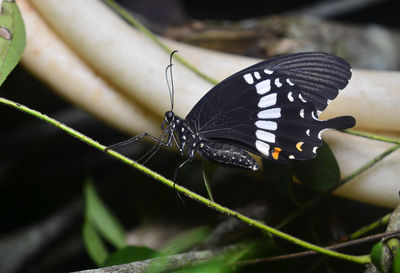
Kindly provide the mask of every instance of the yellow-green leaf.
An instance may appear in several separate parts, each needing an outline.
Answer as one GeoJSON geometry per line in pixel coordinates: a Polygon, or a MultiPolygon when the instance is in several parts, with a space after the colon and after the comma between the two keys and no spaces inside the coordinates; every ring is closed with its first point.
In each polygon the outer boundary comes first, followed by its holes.
{"type": "Polygon", "coordinates": [[[383,251],[384,246],[382,242],[378,242],[380,243],[375,244],[372,249],[370,254],[372,262],[381,273],[386,273],[385,269],[384,268],[384,257],[383,259],[384,253],[384,249],[383,251]]]}
{"type": "Polygon", "coordinates": [[[86,220],[90,222],[106,240],[110,242],[113,246],[117,248],[121,248],[126,245],[124,229],[117,219],[108,208],[104,205],[102,201],[99,197],[92,183],[88,180],[85,184],[84,193],[85,193],[86,209],[86,220]]]}
{"type": "Polygon", "coordinates": [[[85,221],[84,225],[83,226],[82,233],[84,244],[89,255],[96,265],[101,266],[107,258],[109,255],[107,250],[97,231],[92,225],[89,221],[85,221]]]}
{"type": "Polygon", "coordinates": [[[398,250],[394,258],[393,265],[392,264],[393,273],[400,273],[400,250],[398,250]]]}
{"type": "Polygon", "coordinates": [[[212,176],[217,168],[218,168],[218,165],[208,161],[203,161],[203,178],[208,194],[211,201],[214,201],[212,194],[211,187],[211,180],[212,176]]]}
{"type": "Polygon", "coordinates": [[[12,71],[19,61],[21,57],[25,47],[26,41],[25,32],[25,28],[23,20],[16,3],[13,1],[3,1],[2,4],[0,16],[0,85],[2,84],[11,71],[12,71]]]}
{"type": "Polygon", "coordinates": [[[102,267],[107,267],[109,266],[122,264],[149,259],[152,258],[159,256],[159,252],[156,251],[146,247],[138,246],[128,246],[123,248],[116,251],[110,255],[102,265],[102,267]]]}

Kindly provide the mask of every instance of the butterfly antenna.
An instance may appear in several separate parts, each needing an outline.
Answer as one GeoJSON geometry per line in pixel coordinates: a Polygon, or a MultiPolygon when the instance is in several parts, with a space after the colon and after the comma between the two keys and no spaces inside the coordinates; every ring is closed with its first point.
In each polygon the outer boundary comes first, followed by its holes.
{"type": "Polygon", "coordinates": [[[170,57],[170,64],[167,66],[166,71],[166,78],[169,91],[171,104],[171,111],[173,111],[174,105],[174,84],[173,80],[172,65],[173,67],[172,61],[173,55],[177,52],[179,51],[175,50],[171,52],[170,57]],[[168,78],[168,69],[170,73],[169,77],[170,79],[170,82],[168,78]]]}
{"type": "Polygon", "coordinates": [[[165,74],[166,80],[168,89],[169,91],[171,106],[171,112],[173,109],[173,103],[172,92],[169,79],[168,75],[168,71],[171,67],[171,64],[170,64],[166,67],[165,74]]]}

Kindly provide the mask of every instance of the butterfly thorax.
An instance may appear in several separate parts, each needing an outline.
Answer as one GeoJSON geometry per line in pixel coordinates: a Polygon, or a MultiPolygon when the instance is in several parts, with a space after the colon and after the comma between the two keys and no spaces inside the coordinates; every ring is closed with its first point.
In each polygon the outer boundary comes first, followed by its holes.
{"type": "Polygon", "coordinates": [[[193,158],[196,151],[204,147],[204,143],[202,138],[200,137],[198,132],[197,132],[189,126],[185,119],[183,119],[176,115],[171,111],[166,111],[164,119],[169,129],[170,134],[174,138],[177,145],[182,155],[187,154],[191,158],[193,158]]]}

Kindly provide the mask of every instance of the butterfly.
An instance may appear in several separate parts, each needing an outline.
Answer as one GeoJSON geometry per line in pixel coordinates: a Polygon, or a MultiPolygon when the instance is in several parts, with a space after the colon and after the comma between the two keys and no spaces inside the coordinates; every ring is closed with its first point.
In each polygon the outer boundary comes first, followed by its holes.
{"type": "MultiPolygon", "coordinates": [[[[174,142],[183,156],[187,154],[187,158],[180,167],[194,158],[197,152],[205,159],[223,166],[248,169],[257,171],[260,167],[250,153],[284,164],[290,160],[304,160],[315,158],[317,149],[323,145],[321,134],[325,129],[345,129],[355,126],[355,119],[351,116],[342,116],[326,120],[319,120],[319,115],[348,83],[351,76],[351,66],[344,60],[336,56],[319,52],[306,52],[275,57],[250,66],[230,76],[216,85],[201,98],[184,119],[173,113],[173,87],[170,91],[171,101],[171,110],[165,112],[164,120],[161,126],[163,133],[159,139],[144,133],[124,142],[132,142],[146,136],[156,141],[157,147],[162,146],[170,147],[174,142]]],[[[172,66],[172,53],[169,67],[172,66]]]]}

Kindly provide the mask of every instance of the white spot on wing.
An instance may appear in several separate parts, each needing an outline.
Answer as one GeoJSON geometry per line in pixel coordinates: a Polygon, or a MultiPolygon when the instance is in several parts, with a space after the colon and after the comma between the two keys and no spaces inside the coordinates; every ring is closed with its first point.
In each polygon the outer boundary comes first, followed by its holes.
{"type": "Polygon", "coordinates": [[[269,144],[266,143],[259,140],[256,140],[255,145],[257,150],[262,154],[268,157],[269,156],[269,152],[270,148],[269,144]]]}
{"type": "Polygon", "coordinates": [[[274,108],[265,110],[259,112],[257,116],[262,119],[267,119],[280,118],[281,116],[281,108],[274,108]]]}
{"type": "Polygon", "coordinates": [[[254,80],[251,74],[249,73],[247,74],[246,74],[243,76],[245,80],[248,84],[253,84],[254,82],[254,80]]]}
{"type": "Polygon", "coordinates": [[[256,84],[256,89],[258,94],[262,95],[270,91],[271,87],[270,83],[270,79],[269,79],[262,81],[256,84]]]}
{"type": "Polygon", "coordinates": [[[300,92],[299,95],[298,95],[300,100],[304,103],[308,103],[307,102],[302,96],[300,92]]]}
{"type": "Polygon", "coordinates": [[[282,86],[282,83],[280,83],[280,79],[278,78],[276,78],[274,84],[275,82],[275,84],[278,88],[282,86]]]}
{"type": "Polygon", "coordinates": [[[293,95],[292,97],[292,92],[289,92],[287,96],[290,102],[293,102],[294,100],[293,95]]]}
{"type": "Polygon", "coordinates": [[[273,131],[277,129],[277,123],[273,121],[256,121],[255,124],[257,127],[262,129],[269,130],[273,131]]]}
{"type": "Polygon", "coordinates": [[[293,155],[289,155],[289,159],[295,159],[295,156],[293,155]]]}
{"type": "Polygon", "coordinates": [[[271,143],[275,143],[275,134],[261,130],[256,130],[256,137],[261,140],[271,143]]]}
{"type": "Polygon", "coordinates": [[[273,73],[273,71],[272,70],[264,69],[264,73],[269,74],[269,75],[273,73]]]}
{"type": "Polygon", "coordinates": [[[259,102],[258,105],[259,108],[264,108],[272,106],[276,104],[277,98],[277,94],[275,93],[273,93],[262,97],[259,102]]]}
{"type": "Polygon", "coordinates": [[[256,79],[260,79],[261,77],[259,73],[260,72],[255,71],[257,72],[254,72],[254,76],[256,79]]]}
{"type": "Polygon", "coordinates": [[[287,78],[286,81],[289,85],[293,86],[295,84],[291,82],[289,78],[287,78]]]}
{"type": "Polygon", "coordinates": [[[299,115],[300,113],[300,117],[303,118],[304,118],[304,109],[301,109],[299,115]]]}
{"type": "Polygon", "coordinates": [[[324,129],[322,130],[318,133],[318,138],[321,139],[322,139],[322,133],[328,129],[324,129]]]}
{"type": "Polygon", "coordinates": [[[315,155],[316,153],[316,152],[318,148],[319,147],[313,147],[313,150],[312,150],[315,155]]]}
{"type": "Polygon", "coordinates": [[[310,136],[310,129],[307,129],[306,132],[307,135],[310,136]]]}

